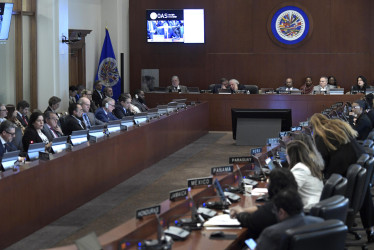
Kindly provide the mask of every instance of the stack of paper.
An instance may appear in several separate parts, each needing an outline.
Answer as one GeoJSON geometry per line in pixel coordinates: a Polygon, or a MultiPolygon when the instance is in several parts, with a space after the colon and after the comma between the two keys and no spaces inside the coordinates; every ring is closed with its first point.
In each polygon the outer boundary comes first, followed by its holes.
{"type": "Polygon", "coordinates": [[[230,218],[230,215],[228,214],[220,214],[222,215],[218,215],[211,218],[207,221],[204,224],[205,227],[238,227],[240,226],[240,222],[235,218],[235,219],[230,218]]]}

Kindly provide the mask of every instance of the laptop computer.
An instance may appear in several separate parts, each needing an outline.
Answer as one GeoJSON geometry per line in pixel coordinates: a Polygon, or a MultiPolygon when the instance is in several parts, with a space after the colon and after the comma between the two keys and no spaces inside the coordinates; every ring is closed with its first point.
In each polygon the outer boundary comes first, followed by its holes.
{"type": "Polygon", "coordinates": [[[15,163],[18,159],[20,152],[20,150],[18,150],[16,151],[8,152],[4,153],[2,158],[1,163],[3,167],[4,171],[6,171],[12,169],[15,163]]]}

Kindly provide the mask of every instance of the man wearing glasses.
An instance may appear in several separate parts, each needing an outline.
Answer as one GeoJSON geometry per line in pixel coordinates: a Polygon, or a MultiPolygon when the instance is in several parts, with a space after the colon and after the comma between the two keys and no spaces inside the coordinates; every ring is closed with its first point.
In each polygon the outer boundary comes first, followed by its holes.
{"type": "Polygon", "coordinates": [[[61,129],[58,124],[58,119],[59,121],[57,114],[51,111],[47,111],[44,115],[45,122],[42,131],[47,137],[50,142],[55,138],[61,137],[63,134],[61,129]]]}
{"type": "Polygon", "coordinates": [[[99,120],[106,123],[113,120],[118,120],[118,118],[111,112],[113,111],[115,107],[115,103],[114,99],[108,97],[103,100],[102,107],[97,109],[95,113],[95,117],[99,120]]]}
{"type": "Polygon", "coordinates": [[[82,107],[83,111],[83,113],[82,117],[85,124],[88,129],[93,126],[98,125],[104,125],[105,123],[97,119],[93,113],[88,110],[90,110],[91,102],[88,97],[81,97],[78,102],[82,107]]]}
{"type": "Polygon", "coordinates": [[[349,122],[353,129],[355,129],[358,133],[358,137],[355,139],[360,140],[365,140],[371,131],[373,126],[370,119],[366,113],[365,111],[366,109],[366,105],[365,101],[361,100],[357,100],[352,103],[352,112],[350,112],[349,117],[349,122]]]}
{"type": "Polygon", "coordinates": [[[87,129],[82,119],[83,111],[82,106],[79,104],[75,103],[71,103],[68,109],[69,115],[65,118],[64,125],[62,126],[64,130],[63,131],[65,135],[71,135],[73,130],[74,131],[87,129]]]}
{"type": "Polygon", "coordinates": [[[5,105],[3,104],[1,104],[0,107],[0,123],[1,123],[6,120],[6,117],[8,112],[5,105]]]}
{"type": "Polygon", "coordinates": [[[16,125],[9,121],[5,120],[5,121],[1,123],[0,128],[0,139],[1,143],[0,150],[0,158],[2,158],[3,154],[6,152],[16,151],[17,150],[16,146],[11,143],[13,139],[15,136],[15,131],[16,125]]]}

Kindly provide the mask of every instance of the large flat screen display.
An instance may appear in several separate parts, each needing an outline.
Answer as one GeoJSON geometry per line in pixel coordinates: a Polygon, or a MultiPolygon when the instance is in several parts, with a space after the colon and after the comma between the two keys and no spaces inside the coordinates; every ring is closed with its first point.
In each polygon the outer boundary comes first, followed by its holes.
{"type": "Polygon", "coordinates": [[[165,42],[188,43],[204,43],[204,9],[177,9],[175,10],[146,10],[147,30],[147,42],[165,42]]]}
{"type": "Polygon", "coordinates": [[[0,3],[0,40],[7,40],[8,38],[11,21],[12,15],[13,3],[0,3]]]}

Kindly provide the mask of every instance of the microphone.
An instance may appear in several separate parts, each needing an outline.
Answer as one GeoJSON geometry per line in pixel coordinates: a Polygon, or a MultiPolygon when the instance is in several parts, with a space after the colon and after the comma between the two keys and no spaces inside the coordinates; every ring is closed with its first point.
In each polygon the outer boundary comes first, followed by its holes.
{"type": "Polygon", "coordinates": [[[164,233],[162,226],[161,226],[159,218],[157,214],[155,214],[157,219],[157,239],[155,240],[144,240],[143,242],[139,242],[138,245],[139,248],[137,249],[143,249],[148,250],[152,249],[153,250],[158,249],[167,250],[172,249],[172,245],[174,242],[170,236],[166,236],[164,233]]]}
{"type": "Polygon", "coordinates": [[[185,227],[188,228],[190,230],[198,230],[202,229],[203,224],[205,221],[202,215],[198,213],[194,200],[193,201],[192,197],[190,193],[189,194],[191,209],[191,218],[183,218],[176,222],[176,225],[185,228],[185,227]]]}

